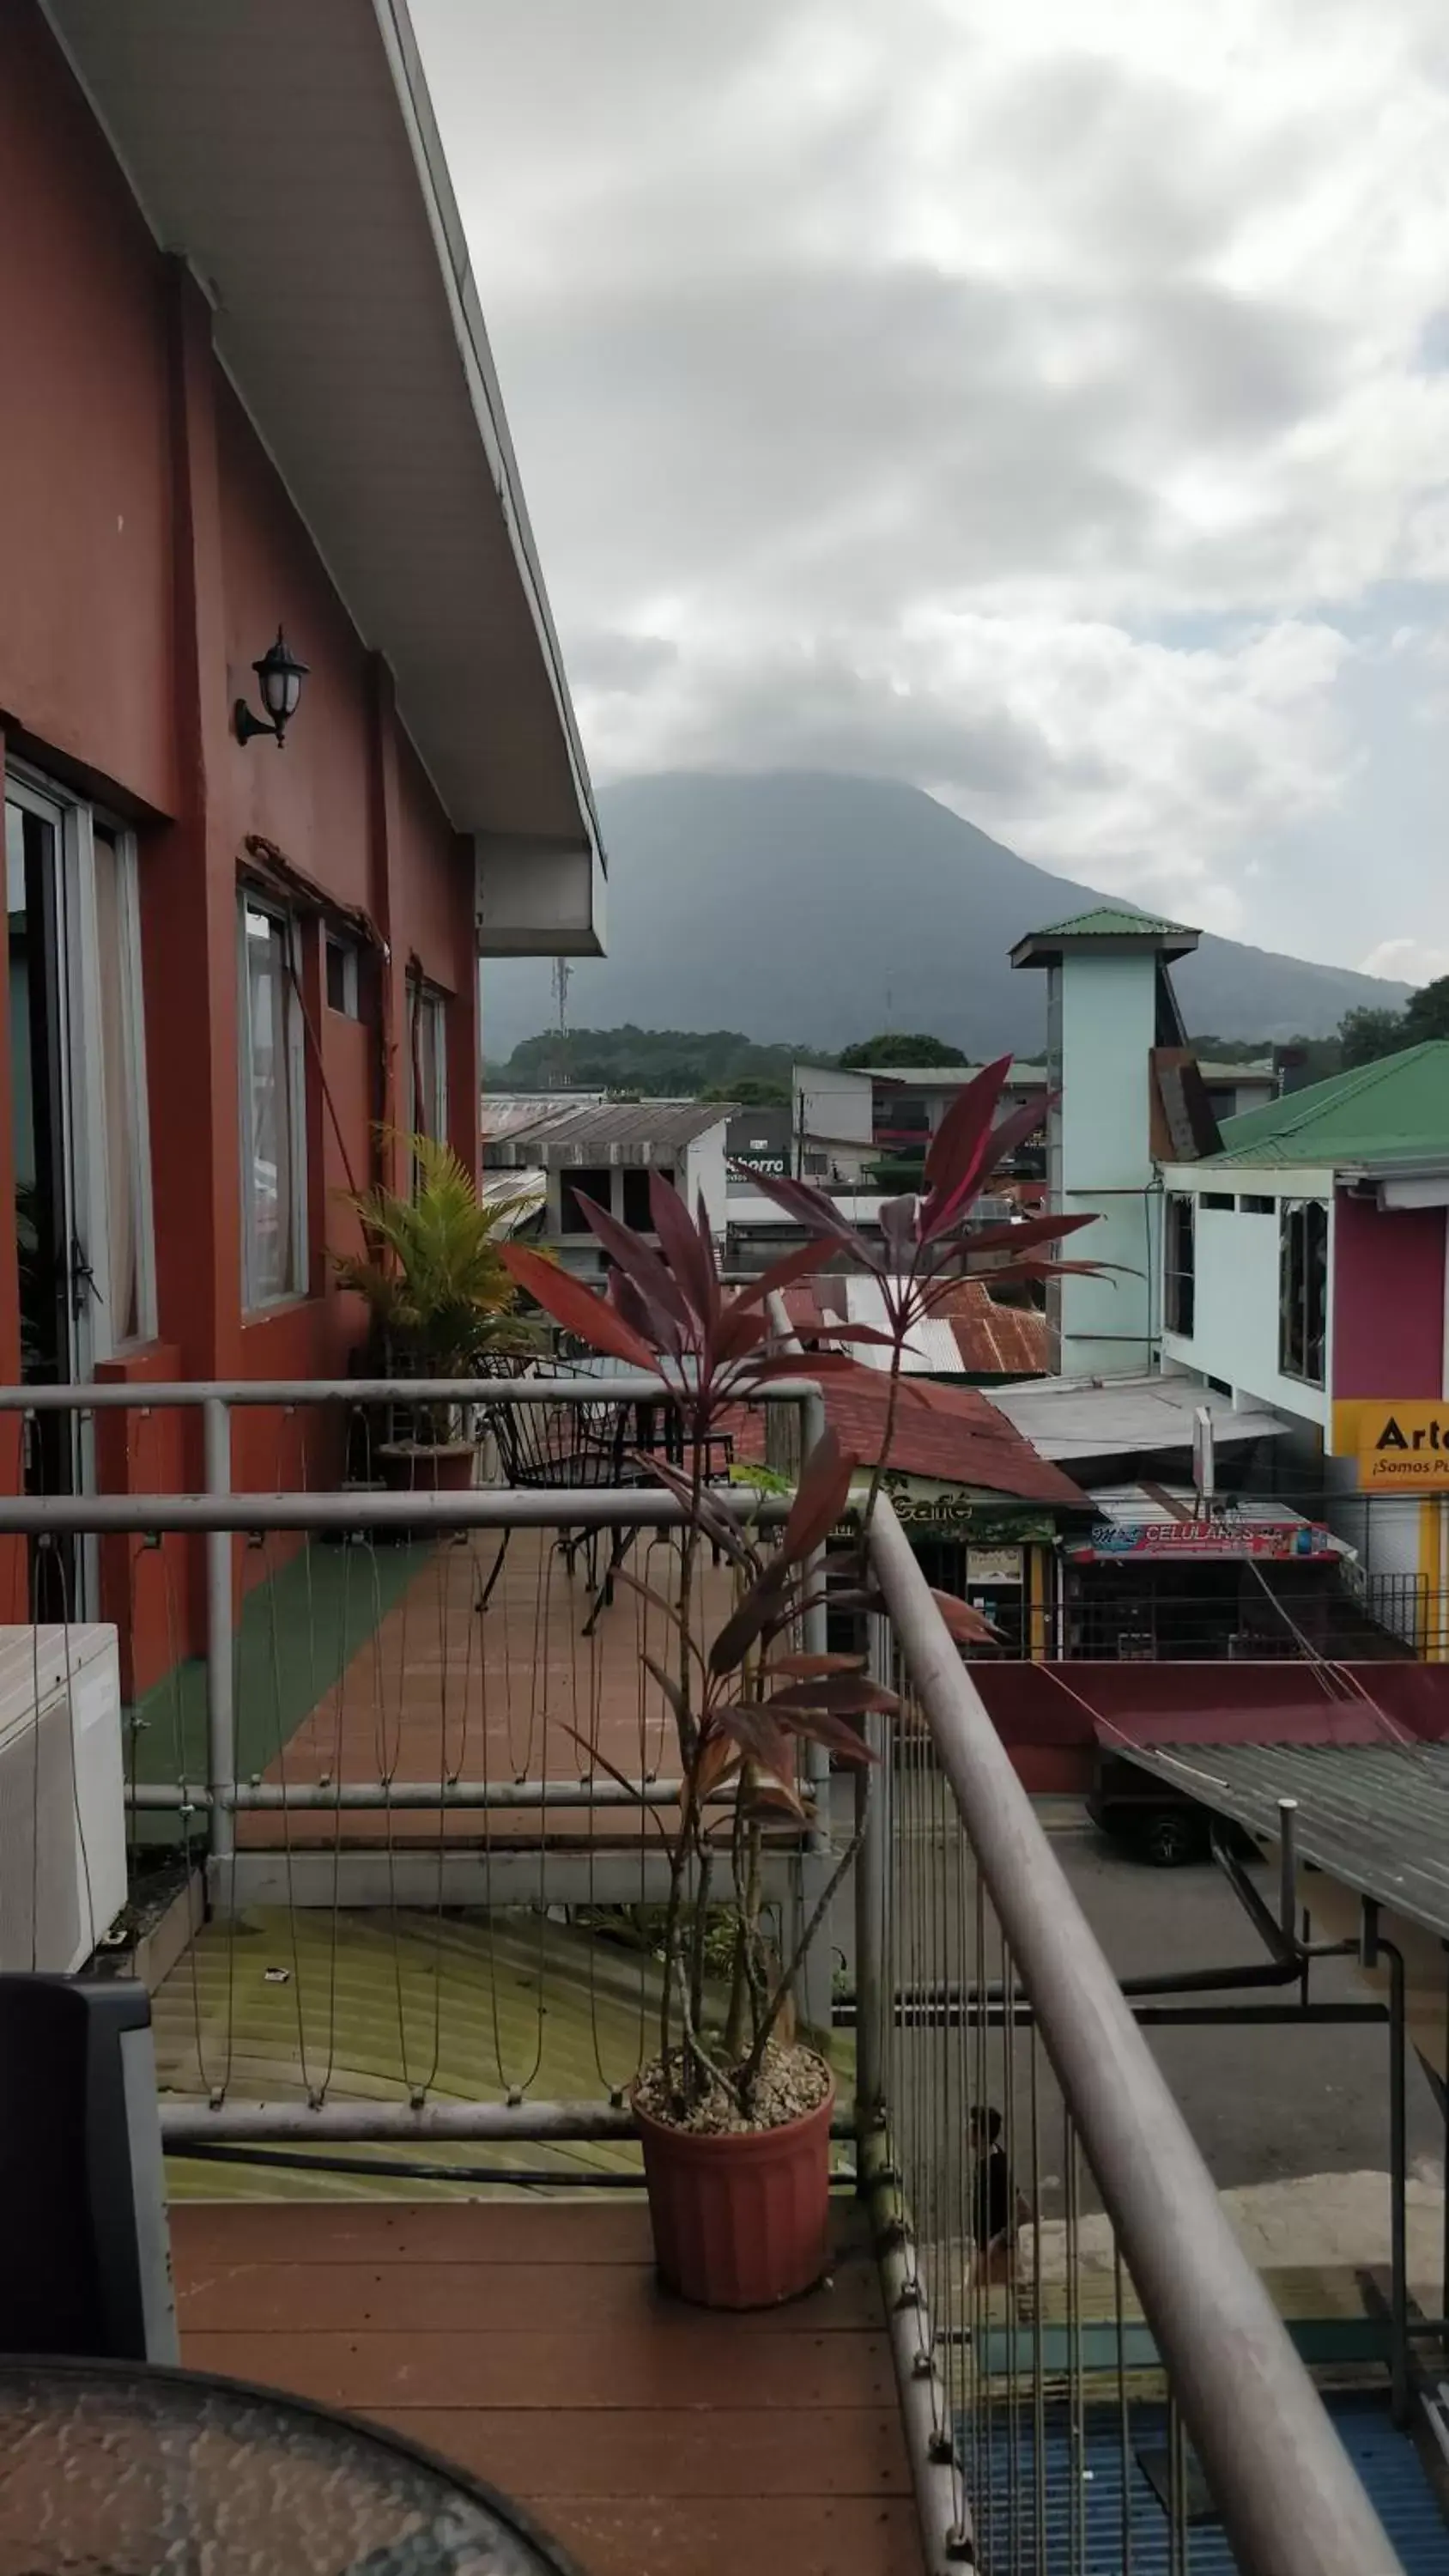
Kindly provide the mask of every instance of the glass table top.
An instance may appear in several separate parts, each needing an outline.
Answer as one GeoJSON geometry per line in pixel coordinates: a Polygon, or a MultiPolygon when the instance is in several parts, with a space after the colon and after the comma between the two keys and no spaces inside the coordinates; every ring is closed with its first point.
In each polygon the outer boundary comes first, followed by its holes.
{"type": "Polygon", "coordinates": [[[108,2363],[0,2360],[0,2569],[12,2576],[245,2576],[573,2576],[568,2563],[505,2499],[378,2429],[277,2394],[193,2373],[108,2363]]]}

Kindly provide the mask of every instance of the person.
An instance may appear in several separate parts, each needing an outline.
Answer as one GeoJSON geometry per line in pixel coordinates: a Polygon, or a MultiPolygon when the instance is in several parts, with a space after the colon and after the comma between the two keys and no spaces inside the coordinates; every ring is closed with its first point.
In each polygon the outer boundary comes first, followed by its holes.
{"type": "Polygon", "coordinates": [[[972,2199],[972,2233],[974,2266],[985,2283],[1010,2283],[1015,2277],[1018,2232],[1028,2212],[1017,2190],[1002,2136],[1002,2116],[993,2105],[976,2105],[969,2113],[968,2138],[974,2163],[972,2199]]]}

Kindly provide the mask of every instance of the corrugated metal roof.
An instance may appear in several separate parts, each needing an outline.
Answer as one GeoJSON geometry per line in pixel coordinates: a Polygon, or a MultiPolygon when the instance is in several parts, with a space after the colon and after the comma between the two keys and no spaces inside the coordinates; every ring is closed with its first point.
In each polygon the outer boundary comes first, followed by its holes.
{"type": "Polygon", "coordinates": [[[497,1165],[518,1161],[552,1166],[585,1164],[598,1159],[643,1163],[680,1150],[716,1126],[723,1126],[738,1112],[735,1103],[689,1100],[612,1101],[598,1097],[522,1097],[502,1095],[483,1100],[482,1127],[485,1160],[497,1165]]]}
{"type": "Polygon", "coordinates": [[[545,1171],[514,1167],[483,1174],[479,1189],[480,1203],[500,1214],[499,1232],[512,1233],[542,1209],[547,1195],[547,1176],[545,1171]]]}
{"type": "MultiPolygon", "coordinates": [[[[870,1068],[871,1079],[883,1083],[895,1083],[925,1090],[961,1089],[979,1077],[984,1068],[980,1063],[961,1066],[880,1066],[870,1068]]],[[[1045,1088],[1048,1078],[1045,1063],[1013,1060],[1005,1079],[1006,1089],[1045,1088]]]]}
{"type": "Polygon", "coordinates": [[[1417,1743],[1348,1746],[1336,1744],[1136,1744],[1114,1724],[1102,1727],[1101,1739],[1111,1750],[1255,1833],[1276,1841],[1279,1833],[1278,1800],[1297,1799],[1296,1838],[1299,1855],[1346,1885],[1439,1935],[1449,1938],[1449,1745],[1417,1743]]]}
{"type": "Polygon", "coordinates": [[[1430,1041],[1284,1096],[1223,1122],[1223,1151],[1203,1159],[1198,1168],[1206,1172],[1226,1167],[1339,1166],[1449,1153],[1449,1041],[1430,1041]]]}
{"type": "MultiPolygon", "coordinates": [[[[955,1337],[948,1322],[931,1316],[914,1327],[902,1354],[902,1368],[906,1374],[958,1375],[962,1363],[955,1337]]],[[[844,1279],[847,1321],[885,1331],[889,1329],[882,1283],[872,1274],[850,1274],[844,1279]]],[[[887,1369],[891,1354],[885,1347],[862,1344],[851,1348],[862,1363],[876,1369],[887,1369]]]]}
{"type": "Polygon", "coordinates": [[[961,1369],[975,1375],[1014,1378],[1041,1376],[1048,1366],[1048,1329],[1045,1315],[1037,1309],[1009,1306],[993,1298],[987,1279],[977,1278],[956,1283],[936,1311],[950,1322],[957,1344],[961,1369]]]}
{"type": "Polygon", "coordinates": [[[1196,939],[1198,933],[1184,925],[1126,907],[1102,905],[1028,934],[1036,938],[1169,935],[1196,939]]]}
{"type": "MultiPolygon", "coordinates": [[[[952,1283],[937,1309],[913,1331],[902,1363],[907,1374],[954,1378],[964,1374],[1010,1378],[1037,1374],[1046,1367],[1046,1318],[1036,1311],[997,1304],[984,1277],[952,1283]]],[[[831,1317],[887,1329],[883,1290],[878,1279],[870,1274],[827,1275],[786,1292],[787,1312],[796,1331],[828,1340],[831,1317]]],[[[890,1364],[888,1351],[862,1344],[851,1348],[863,1365],[884,1370],[890,1364]]]]}
{"type": "Polygon", "coordinates": [[[1056,1378],[991,1390],[990,1399],[1044,1456],[1068,1462],[1097,1457],[1134,1455],[1191,1448],[1195,1408],[1208,1408],[1218,1448],[1281,1434],[1290,1426],[1267,1408],[1235,1408],[1230,1398],[1192,1380],[1162,1374],[1107,1380],[1056,1378]]]}

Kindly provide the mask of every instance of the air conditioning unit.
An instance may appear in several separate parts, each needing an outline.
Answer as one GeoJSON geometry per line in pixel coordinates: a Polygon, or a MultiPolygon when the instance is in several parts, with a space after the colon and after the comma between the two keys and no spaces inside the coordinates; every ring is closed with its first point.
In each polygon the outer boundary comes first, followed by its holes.
{"type": "Polygon", "coordinates": [[[127,1874],[117,1635],[113,1625],[79,1624],[70,1626],[0,1626],[0,1971],[74,1972],[88,1958],[127,1902],[127,1874]]]}

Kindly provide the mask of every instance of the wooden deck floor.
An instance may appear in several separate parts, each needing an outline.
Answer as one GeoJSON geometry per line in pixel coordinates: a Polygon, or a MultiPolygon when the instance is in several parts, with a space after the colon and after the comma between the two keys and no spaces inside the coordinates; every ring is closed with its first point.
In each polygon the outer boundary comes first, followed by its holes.
{"type": "MultiPolygon", "coordinates": [[[[661,1692],[644,1667],[644,1652],[672,1666],[678,1654],[663,1614],[623,1585],[598,1616],[592,1638],[583,1633],[595,1600],[582,1560],[571,1575],[551,1531],[515,1530],[497,1572],[498,1540],[491,1533],[433,1552],[262,1776],[269,1782],[494,1780],[576,1780],[589,1771],[593,1747],[629,1779],[677,1771],[673,1725],[661,1692]]],[[[238,1842],[250,1848],[330,1847],[336,1842],[438,1845],[440,1826],[450,1841],[480,1844],[485,1831],[479,1811],[397,1810],[388,1825],[379,1813],[290,1815],[255,1811],[238,1819],[238,1842]]],[[[550,1815],[551,1840],[638,1840],[638,1811],[580,1809],[550,1815]]],[[[639,1580],[671,1591],[670,1550],[655,1534],[641,1532],[627,1562],[639,1580]]],[[[539,1840],[544,1820],[538,1810],[493,1810],[490,1838],[539,1840]]],[[[703,1601],[711,1627],[728,1613],[731,1579],[726,1569],[706,1568],[703,1601]]]]}
{"type": "Polygon", "coordinates": [[[485,2478],[525,2505],[591,2576],[752,2576],[775,2566],[795,2576],[920,2576],[922,2562],[875,2271],[851,2207],[843,2204],[834,2281],[807,2300],[763,2317],[708,2317],[658,2293],[650,2260],[647,2212],[592,2200],[427,2205],[194,2203],[171,2211],[184,2361],[279,2387],[379,2420],[485,2478]]]}

